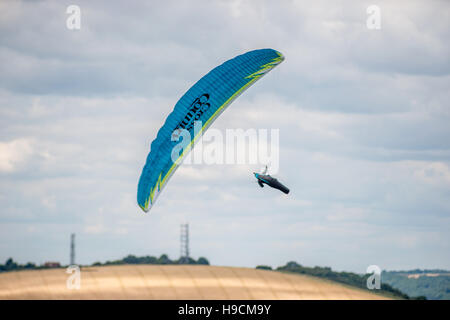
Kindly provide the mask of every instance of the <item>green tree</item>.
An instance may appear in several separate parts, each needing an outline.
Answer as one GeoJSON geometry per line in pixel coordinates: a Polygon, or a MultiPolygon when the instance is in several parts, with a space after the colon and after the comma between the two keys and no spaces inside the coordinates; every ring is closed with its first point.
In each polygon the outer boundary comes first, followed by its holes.
{"type": "Polygon", "coordinates": [[[10,258],[6,261],[5,265],[5,269],[8,270],[8,271],[17,269],[18,267],[17,263],[14,262],[12,258],[10,258]]]}
{"type": "Polygon", "coordinates": [[[157,263],[160,264],[172,264],[172,262],[166,254],[162,254],[158,259],[157,263]]]}
{"type": "Polygon", "coordinates": [[[200,257],[197,261],[197,264],[202,265],[208,265],[210,264],[208,260],[204,257],[200,257]]]}
{"type": "Polygon", "coordinates": [[[257,269],[268,270],[272,270],[272,267],[271,266],[263,265],[259,265],[255,268],[257,269]]]}

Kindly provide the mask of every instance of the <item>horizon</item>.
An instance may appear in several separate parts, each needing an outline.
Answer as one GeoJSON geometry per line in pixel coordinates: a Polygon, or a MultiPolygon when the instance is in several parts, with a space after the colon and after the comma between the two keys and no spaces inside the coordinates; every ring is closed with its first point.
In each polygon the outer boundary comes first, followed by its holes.
{"type": "MultiPolygon", "coordinates": [[[[136,256],[132,254],[127,255],[121,258],[111,259],[104,261],[96,261],[86,264],[82,264],[76,263],[75,265],[82,267],[109,266],[116,265],[116,264],[111,263],[117,261],[122,261],[126,258],[131,256],[139,258],[146,257],[153,257],[158,259],[162,256],[166,255],[173,263],[167,264],[168,265],[196,265],[198,264],[182,263],[176,263],[181,257],[172,260],[170,256],[164,253],[158,256],[152,255],[136,256]],[[99,263],[99,265],[95,264],[99,263]]],[[[190,256],[189,258],[197,261],[201,258],[205,258],[209,263],[210,266],[228,267],[247,268],[270,267],[274,271],[279,271],[276,269],[286,266],[289,262],[294,262],[304,267],[311,268],[317,267],[326,268],[331,268],[332,271],[339,272],[351,272],[347,270],[337,270],[329,266],[320,266],[304,265],[295,261],[288,261],[284,264],[277,266],[262,264],[258,264],[252,267],[247,266],[221,265],[212,264],[207,257],[199,256],[197,259],[190,256]]],[[[63,268],[71,266],[71,263],[66,264],[55,261],[46,261],[40,264],[35,263],[32,261],[28,261],[24,263],[19,262],[10,257],[4,262],[6,263],[9,259],[21,266],[31,263],[35,265],[35,267],[56,268],[63,268]],[[46,263],[58,263],[59,267],[45,267],[46,263]]],[[[381,272],[392,272],[396,273],[417,271],[424,272],[450,272],[450,270],[436,268],[434,269],[419,269],[397,270],[382,269],[381,272]]],[[[128,264],[133,265],[164,265],[166,264],[154,263],[119,263],[118,265],[124,265],[128,264]]],[[[355,273],[360,275],[371,274],[370,272],[363,272],[361,273],[355,273]]],[[[13,271],[20,271],[21,269],[13,271]]]]}

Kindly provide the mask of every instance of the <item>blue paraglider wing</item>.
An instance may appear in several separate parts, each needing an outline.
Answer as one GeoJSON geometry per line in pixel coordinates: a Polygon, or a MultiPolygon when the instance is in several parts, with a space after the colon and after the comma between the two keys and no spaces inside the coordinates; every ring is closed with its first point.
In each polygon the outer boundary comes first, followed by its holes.
{"type": "Polygon", "coordinates": [[[265,74],[283,61],[285,57],[279,52],[272,49],[261,49],[248,52],[232,59],[215,68],[202,78],[187,91],[176,104],[174,109],[158,132],[156,139],[151,144],[151,149],[148,156],[139,181],[137,199],[139,206],[146,212],[151,208],[157,197],[179,165],[182,160],[205,131],[233,100],[265,74]],[[175,163],[172,158],[172,149],[180,142],[172,141],[172,133],[176,130],[188,130],[192,138],[189,145],[184,149],[175,163]],[[202,130],[198,133],[194,132],[194,121],[202,121],[202,130]]]}

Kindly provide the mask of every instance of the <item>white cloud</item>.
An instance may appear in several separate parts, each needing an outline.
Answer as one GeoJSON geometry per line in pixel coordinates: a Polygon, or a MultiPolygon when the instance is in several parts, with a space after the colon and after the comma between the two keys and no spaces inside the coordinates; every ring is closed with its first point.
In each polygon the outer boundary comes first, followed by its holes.
{"type": "Polygon", "coordinates": [[[0,142],[0,171],[7,172],[12,172],[16,170],[20,165],[24,165],[27,160],[29,159],[33,152],[33,144],[31,140],[23,138],[19,138],[9,142],[0,142]]]}
{"type": "Polygon", "coordinates": [[[420,167],[416,168],[414,172],[414,175],[424,182],[439,185],[445,185],[450,186],[450,169],[448,164],[441,162],[429,162],[431,163],[425,162],[427,163],[420,163],[420,167]]]}

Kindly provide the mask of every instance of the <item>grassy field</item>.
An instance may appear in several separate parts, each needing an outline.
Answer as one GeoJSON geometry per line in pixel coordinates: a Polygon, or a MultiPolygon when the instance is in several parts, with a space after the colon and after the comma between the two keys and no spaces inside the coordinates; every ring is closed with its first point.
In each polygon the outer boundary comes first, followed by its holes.
{"type": "Polygon", "coordinates": [[[246,268],[190,265],[122,265],[118,266],[86,267],[81,269],[81,288],[77,290],[69,290],[66,286],[66,282],[69,276],[64,269],[55,269],[6,272],[0,274],[0,299],[365,299],[389,299],[383,296],[355,288],[309,276],[246,268]]]}

